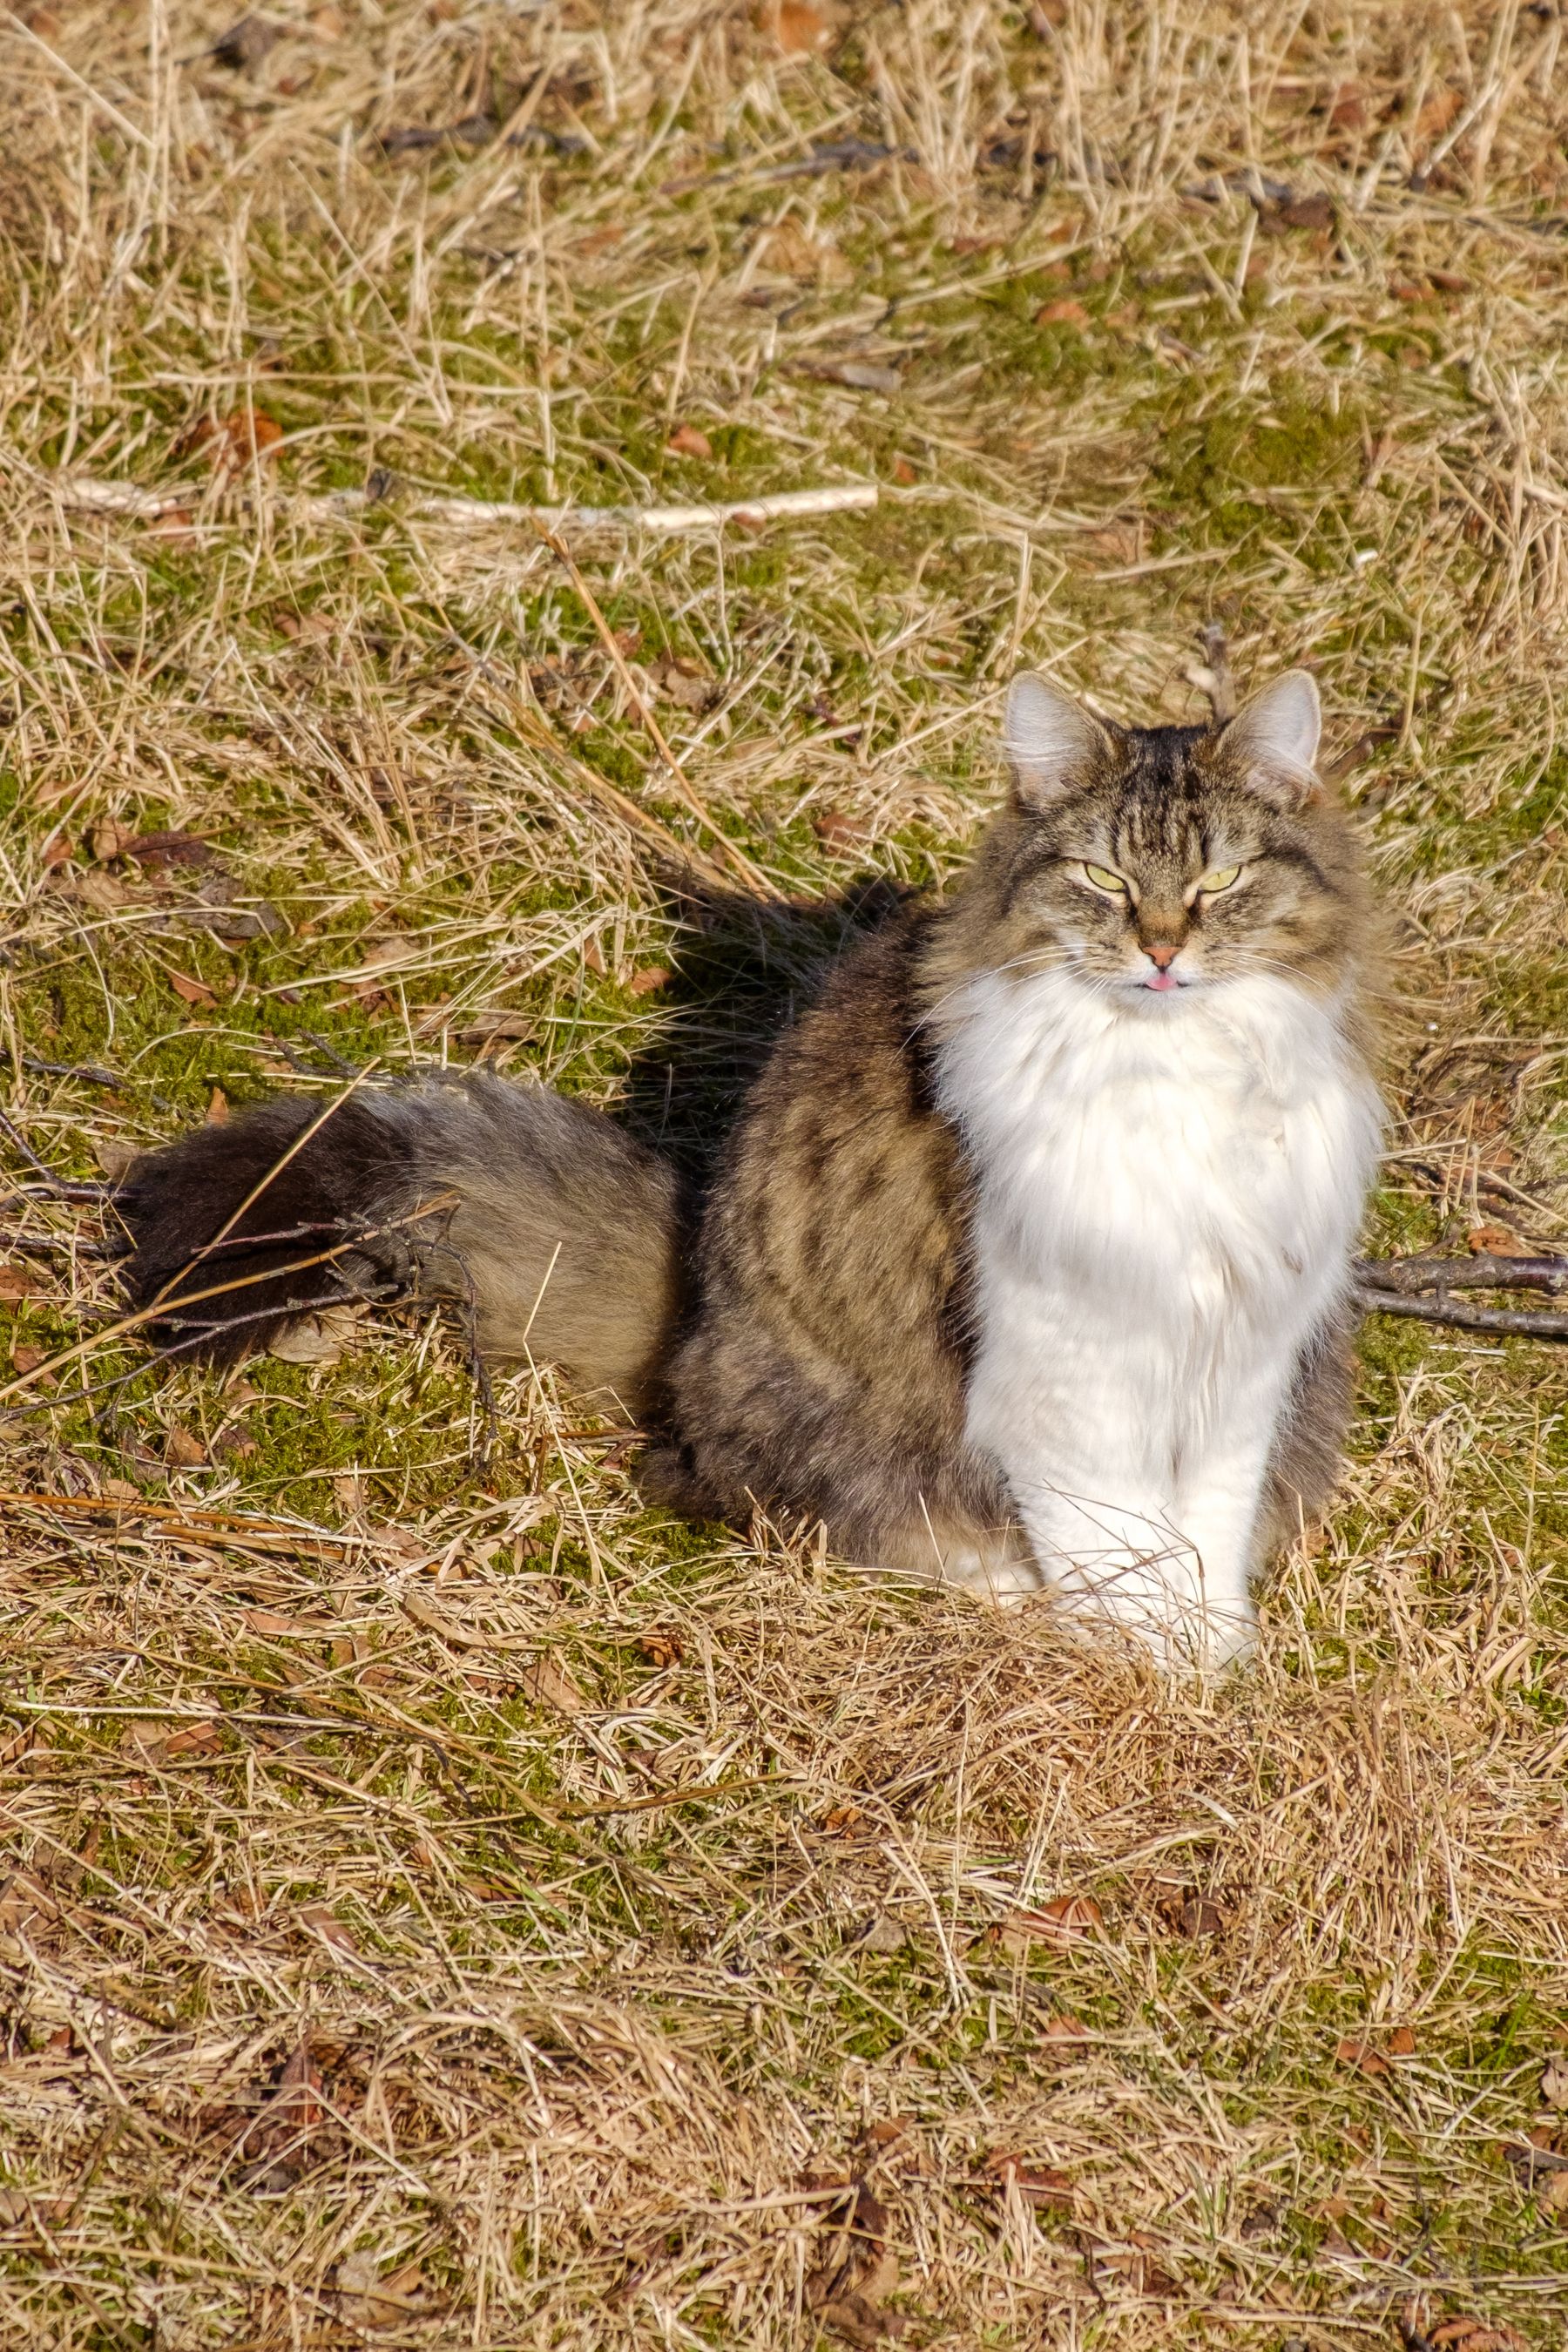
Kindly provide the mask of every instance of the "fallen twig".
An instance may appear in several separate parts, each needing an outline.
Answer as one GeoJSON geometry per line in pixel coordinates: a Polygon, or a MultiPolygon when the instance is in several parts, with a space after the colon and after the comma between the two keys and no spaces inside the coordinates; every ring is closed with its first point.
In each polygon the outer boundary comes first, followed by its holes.
{"type": "MultiPolygon", "coordinates": [[[[854,482],[777,493],[726,503],[702,502],[640,507],[537,506],[443,495],[416,495],[399,501],[378,489],[353,490],[282,500],[312,519],[328,519],[384,504],[417,517],[468,523],[516,524],[553,530],[618,527],[668,533],[718,528],[732,521],[746,525],[868,509],[879,503],[879,486],[874,482],[854,482]]],[[[188,484],[151,490],[128,482],[61,475],[47,478],[63,505],[79,510],[153,520],[175,511],[191,511],[202,502],[207,485],[188,484]]]]}
{"type": "Polygon", "coordinates": [[[1478,1332],[1529,1337],[1552,1342],[1568,1342],[1568,1311],[1531,1310],[1456,1303],[1447,1294],[1455,1290],[1527,1290],[1559,1296],[1568,1291],[1568,1260],[1548,1256],[1508,1257],[1480,1252],[1465,1258],[1428,1256],[1358,1261],[1355,1270],[1363,1310],[1478,1332]]]}

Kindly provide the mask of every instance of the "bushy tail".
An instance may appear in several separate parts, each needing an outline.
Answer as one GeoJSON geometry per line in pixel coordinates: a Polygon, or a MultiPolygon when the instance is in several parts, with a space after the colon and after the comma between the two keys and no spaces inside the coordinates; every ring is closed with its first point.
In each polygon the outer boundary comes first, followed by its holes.
{"type": "Polygon", "coordinates": [[[470,1310],[482,1351],[556,1363],[584,1390],[608,1391],[634,1414],[652,1400],[678,1304],[683,1213],[675,1170],[595,1110],[542,1089],[467,1075],[351,1093],[335,1104],[283,1097],[195,1132],[134,1163],[115,1199],[132,1244],[124,1273],[136,1307],[166,1307],[158,1327],[181,1351],[207,1361],[232,1362],[276,1336],[293,1317],[353,1297],[400,1295],[452,1300],[470,1310]]]}

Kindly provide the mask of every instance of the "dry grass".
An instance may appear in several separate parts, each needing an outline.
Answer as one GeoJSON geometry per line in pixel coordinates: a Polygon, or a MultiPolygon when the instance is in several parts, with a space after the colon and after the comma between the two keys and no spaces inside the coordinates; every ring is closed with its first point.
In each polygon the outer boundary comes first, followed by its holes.
{"type": "Polygon", "coordinates": [[[1325,1548],[1279,1570],[1258,1665],[1207,1694],[1066,1648],[1047,1619],[863,1583],[766,1528],[748,1549],[641,1513],[619,1454],[538,1381],[511,1380],[489,1468],[459,1348],[438,1327],[361,1333],[338,1365],[265,1362],[229,1386],[152,1365],[121,1336],[91,1203],[50,1194],[21,1151],[80,1180],[228,1095],[479,1052],[633,1108],[696,1154],[835,926],[794,905],[742,919],[672,866],[668,836],[715,872],[726,836],[785,901],[948,871],[994,793],[995,700],[1017,657],[1046,661],[1120,711],[1197,713],[1196,629],[1220,620],[1239,673],[1312,658],[1397,924],[1396,1129],[1373,1238],[1427,1243],[1497,1221],[1545,1243],[1564,1233],[1563,649],[1568,64],[1556,13],[1517,6],[885,5],[287,4],[253,64],[206,57],[222,12],[55,1],[0,23],[4,806],[6,1291],[21,1388],[5,1396],[0,2336],[52,2347],[810,2346],[818,2336],[957,2347],[1460,2345],[1562,2344],[1568,2243],[1568,1862],[1563,1359],[1370,1326],[1355,1467],[1325,1548]],[[874,511],[725,533],[567,532],[617,643],[612,661],[560,562],[525,525],[444,520],[421,496],[620,506],[875,479],[874,511]],[[161,521],[83,513],[61,491],[80,477],[188,493],[161,521]],[[894,152],[793,177],[816,141],[894,152]],[[660,761],[637,703],[655,710],[689,791],[660,761]],[[89,1340],[51,1388],[33,1362],[89,1340]],[[424,148],[385,134],[467,124],[424,148]]]}

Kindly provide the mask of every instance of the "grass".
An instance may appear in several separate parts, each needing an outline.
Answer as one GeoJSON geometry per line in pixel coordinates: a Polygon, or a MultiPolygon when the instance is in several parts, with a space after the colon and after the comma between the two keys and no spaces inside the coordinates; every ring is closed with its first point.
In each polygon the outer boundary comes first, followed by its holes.
{"type": "Polygon", "coordinates": [[[700,1163],[742,1081],[876,877],[940,887],[995,795],[998,696],[1017,662],[1039,662],[1126,716],[1201,716],[1198,630],[1217,620],[1243,678],[1310,658],[1391,919],[1390,1152],[1368,1239],[1403,1249],[1500,1223],[1548,1247],[1564,1235],[1563,761],[1565,63],[1557,17],[1516,8],[852,5],[291,6],[254,63],[213,58],[222,14],[90,4],[0,24],[10,124],[0,172],[0,675],[7,1344],[30,1385],[5,1400],[0,2329],[53,2352],[318,2347],[1232,2347],[1561,2344],[1568,2283],[1568,2031],[1564,1363],[1547,1349],[1372,1323],[1344,1499],[1321,1545],[1279,1565],[1256,1665],[1206,1692],[1066,1645],[1048,1617],[867,1582],[777,1529],[689,1531],[641,1508],[622,1453],[542,1377],[505,1377],[492,1454],[457,1339],[437,1324],[362,1326],[337,1363],[260,1360],[230,1383],[152,1363],[116,1320],[95,1205],[47,1192],[21,1149],[79,1181],[223,1103],[481,1051],[513,1071],[611,1099],[700,1163]],[[875,509],[725,533],[566,532],[710,824],[675,792],[564,569],[527,527],[423,513],[433,494],[581,506],[747,497],[847,479],[880,485],[875,509]],[[783,902],[769,915],[682,881],[649,828],[710,860],[739,845],[783,902]],[[82,477],[185,495],[158,524],[70,503],[82,477]],[[892,152],[811,177],[781,169],[849,137],[892,152]],[[393,140],[485,116],[508,135],[393,140]]]}

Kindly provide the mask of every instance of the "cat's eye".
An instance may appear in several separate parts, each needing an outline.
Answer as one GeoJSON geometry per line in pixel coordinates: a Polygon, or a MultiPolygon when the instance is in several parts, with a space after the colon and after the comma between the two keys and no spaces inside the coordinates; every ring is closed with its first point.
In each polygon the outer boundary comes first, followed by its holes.
{"type": "Polygon", "coordinates": [[[1198,886],[1199,890],[1206,894],[1216,894],[1228,889],[1237,882],[1242,870],[1240,864],[1209,870],[1202,877],[1198,886]]]}
{"type": "Polygon", "coordinates": [[[1082,869],[1085,877],[1095,887],[1109,894],[1125,896],[1127,892],[1127,885],[1123,878],[1110,869],[1091,863],[1085,863],[1082,869]]]}

